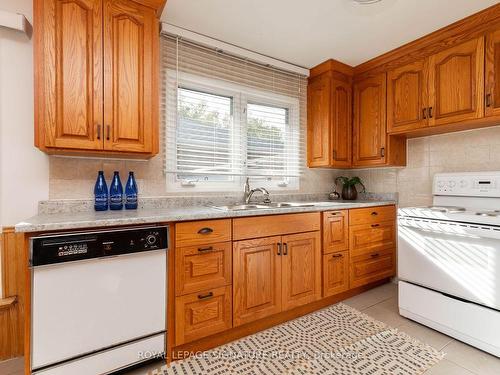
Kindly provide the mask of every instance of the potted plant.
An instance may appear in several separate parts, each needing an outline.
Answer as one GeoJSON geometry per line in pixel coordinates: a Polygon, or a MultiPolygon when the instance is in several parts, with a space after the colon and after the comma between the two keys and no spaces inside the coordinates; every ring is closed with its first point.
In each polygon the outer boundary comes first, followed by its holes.
{"type": "Polygon", "coordinates": [[[358,192],[355,185],[359,185],[363,188],[362,192],[367,191],[362,181],[359,177],[350,177],[352,178],[340,176],[335,179],[335,183],[338,184],[340,183],[342,186],[342,191],[341,195],[343,200],[356,200],[358,192]]]}

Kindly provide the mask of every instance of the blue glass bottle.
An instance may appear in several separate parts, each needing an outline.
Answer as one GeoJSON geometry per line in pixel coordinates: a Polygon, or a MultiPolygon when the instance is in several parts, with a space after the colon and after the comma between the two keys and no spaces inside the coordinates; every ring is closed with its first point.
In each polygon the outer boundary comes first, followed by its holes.
{"type": "Polygon", "coordinates": [[[129,174],[125,189],[125,208],[128,209],[137,209],[138,205],[138,190],[133,171],[130,171],[129,174]]]}
{"type": "Polygon", "coordinates": [[[110,195],[110,210],[121,210],[123,207],[123,187],[119,175],[119,171],[114,171],[114,174],[110,188],[109,197],[110,195]]]}
{"type": "Polygon", "coordinates": [[[98,174],[94,189],[95,202],[94,206],[96,211],[106,211],[108,208],[108,190],[103,171],[99,171],[98,174]]]}

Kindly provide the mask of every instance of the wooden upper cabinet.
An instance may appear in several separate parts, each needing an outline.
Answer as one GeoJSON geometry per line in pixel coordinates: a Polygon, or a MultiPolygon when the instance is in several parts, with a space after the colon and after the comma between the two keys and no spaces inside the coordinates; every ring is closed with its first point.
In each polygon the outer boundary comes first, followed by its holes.
{"type": "Polygon", "coordinates": [[[308,162],[309,167],[350,168],[352,159],[352,69],[343,64],[333,60],[328,61],[311,70],[311,75],[308,86],[308,162]]]}
{"type": "Polygon", "coordinates": [[[286,310],[312,302],[321,298],[321,259],[320,232],[311,232],[282,236],[282,243],[283,249],[282,264],[282,309],[286,310]]]}
{"type": "Polygon", "coordinates": [[[149,157],[158,152],[158,121],[159,115],[158,70],[159,36],[157,10],[130,0],[34,0],[35,75],[35,145],[47,153],[93,155],[100,154],[117,155],[124,154],[141,157],[149,157]]]}
{"type": "Polygon", "coordinates": [[[154,9],[140,5],[128,0],[104,0],[104,67],[105,71],[104,90],[105,150],[146,153],[157,152],[158,102],[158,52],[159,34],[158,23],[154,9]]]}
{"type": "Polygon", "coordinates": [[[434,126],[484,117],[484,57],[484,38],[480,37],[461,44],[430,56],[429,61],[429,125],[434,126]]]}
{"type": "Polygon", "coordinates": [[[500,30],[497,30],[488,34],[486,38],[486,60],[485,64],[486,70],[485,75],[486,79],[485,86],[485,116],[500,116],[500,30]]]}
{"type": "Polygon", "coordinates": [[[331,99],[332,91],[331,87],[332,83],[332,79],[329,73],[323,73],[322,75],[310,79],[308,86],[308,116],[307,139],[308,167],[326,167],[330,166],[332,157],[332,151],[330,142],[331,138],[331,99]]]}
{"type": "Polygon", "coordinates": [[[427,126],[428,122],[428,91],[427,87],[428,77],[428,60],[421,60],[410,64],[390,70],[387,74],[387,129],[388,133],[394,133],[417,129],[427,126]]]}
{"type": "Polygon", "coordinates": [[[385,165],[386,159],[386,74],[382,73],[362,80],[354,84],[354,115],[353,138],[353,165],[358,166],[385,165]]]}
{"type": "Polygon", "coordinates": [[[281,263],[282,257],[278,252],[281,245],[281,236],[257,239],[234,242],[233,247],[233,325],[237,326],[281,312],[281,263]]]}
{"type": "Polygon", "coordinates": [[[57,148],[71,148],[87,150],[102,149],[103,97],[102,30],[102,5],[100,0],[76,0],[72,1],[52,0],[37,0],[35,4],[35,29],[36,47],[35,60],[36,90],[35,94],[36,112],[36,119],[39,129],[35,137],[37,144],[42,148],[48,147],[57,148]]]}
{"type": "Polygon", "coordinates": [[[351,83],[347,83],[339,80],[333,79],[332,84],[332,157],[331,167],[350,167],[352,163],[352,88],[351,83]]]}

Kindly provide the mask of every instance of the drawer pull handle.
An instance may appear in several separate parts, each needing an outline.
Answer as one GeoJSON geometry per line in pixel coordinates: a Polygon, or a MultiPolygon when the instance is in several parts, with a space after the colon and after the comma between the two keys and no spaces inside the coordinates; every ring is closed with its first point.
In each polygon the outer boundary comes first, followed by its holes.
{"type": "Polygon", "coordinates": [[[491,107],[491,103],[492,105],[491,100],[492,96],[490,92],[489,94],[486,95],[486,107],[491,107]]]}
{"type": "Polygon", "coordinates": [[[372,216],[377,216],[378,214],[378,212],[374,211],[372,212],[371,213],[372,216]]]}
{"type": "Polygon", "coordinates": [[[372,224],[371,226],[375,228],[375,227],[379,227],[380,224],[372,224]]]}
{"type": "Polygon", "coordinates": [[[211,251],[213,250],[213,246],[208,246],[210,247],[206,247],[198,248],[198,252],[206,252],[211,251]]]}
{"type": "Polygon", "coordinates": [[[201,228],[198,232],[198,234],[206,235],[207,234],[213,233],[214,230],[213,229],[208,227],[203,227],[205,228],[201,228]]]}
{"type": "Polygon", "coordinates": [[[283,255],[288,255],[288,248],[287,243],[283,243],[283,249],[284,247],[283,255]]]}
{"type": "Polygon", "coordinates": [[[372,259],[373,258],[376,258],[380,256],[380,254],[378,253],[373,253],[375,254],[371,254],[372,259]]]}
{"type": "Polygon", "coordinates": [[[341,212],[334,212],[330,213],[330,216],[336,216],[341,214],[341,212]]]}
{"type": "Polygon", "coordinates": [[[277,255],[280,256],[282,255],[282,246],[281,242],[279,242],[277,243],[278,251],[277,255]]]}
{"type": "Polygon", "coordinates": [[[198,295],[198,299],[203,300],[208,299],[212,297],[213,297],[213,292],[210,292],[204,295],[198,295]]]}
{"type": "Polygon", "coordinates": [[[333,256],[331,257],[335,258],[339,258],[343,257],[343,254],[333,254],[333,256]]]}

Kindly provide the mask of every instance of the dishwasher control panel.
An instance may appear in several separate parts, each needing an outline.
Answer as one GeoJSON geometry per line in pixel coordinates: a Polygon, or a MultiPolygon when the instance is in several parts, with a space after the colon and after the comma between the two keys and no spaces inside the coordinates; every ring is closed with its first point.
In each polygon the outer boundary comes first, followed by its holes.
{"type": "Polygon", "coordinates": [[[31,238],[31,249],[30,266],[37,266],[84,260],[98,258],[103,258],[148,251],[164,249],[168,249],[168,244],[169,230],[168,226],[158,226],[156,227],[142,227],[110,230],[49,235],[31,238]]]}

